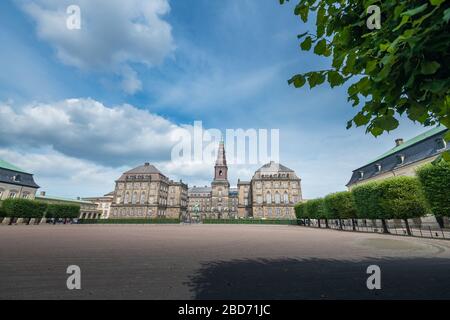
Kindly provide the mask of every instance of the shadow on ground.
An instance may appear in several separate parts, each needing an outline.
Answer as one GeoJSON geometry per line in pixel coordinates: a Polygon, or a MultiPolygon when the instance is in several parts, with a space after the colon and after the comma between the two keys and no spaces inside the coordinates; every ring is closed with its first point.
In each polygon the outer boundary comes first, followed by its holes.
{"type": "Polygon", "coordinates": [[[190,279],[186,284],[194,294],[196,299],[450,299],[450,259],[434,258],[410,258],[408,259],[369,259],[362,261],[354,261],[323,259],[285,259],[269,260],[265,259],[225,261],[206,263],[190,279]],[[381,290],[367,290],[366,281],[369,276],[366,272],[368,265],[378,265],[381,269],[381,290]]]}

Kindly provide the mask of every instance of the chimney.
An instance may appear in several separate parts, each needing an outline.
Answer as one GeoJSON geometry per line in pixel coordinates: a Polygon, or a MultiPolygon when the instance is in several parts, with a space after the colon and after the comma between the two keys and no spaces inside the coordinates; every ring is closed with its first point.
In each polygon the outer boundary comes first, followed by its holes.
{"type": "Polygon", "coordinates": [[[148,166],[151,164],[147,162],[143,165],[148,166]]]}
{"type": "Polygon", "coordinates": [[[396,138],[395,143],[397,147],[403,144],[404,142],[405,141],[401,138],[398,139],[397,140],[396,138]]]}
{"type": "Polygon", "coordinates": [[[46,196],[46,192],[45,191],[41,191],[40,194],[42,196],[46,196]]]}

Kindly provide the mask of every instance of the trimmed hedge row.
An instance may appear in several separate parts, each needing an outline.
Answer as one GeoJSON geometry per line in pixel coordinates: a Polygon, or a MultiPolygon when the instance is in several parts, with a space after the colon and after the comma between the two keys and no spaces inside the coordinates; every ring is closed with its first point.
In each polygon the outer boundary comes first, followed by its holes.
{"type": "Polygon", "coordinates": [[[82,219],[78,220],[79,225],[80,224],[179,224],[180,220],[179,219],[159,218],[149,219],[139,218],[131,218],[129,219],[82,219]]]}
{"type": "Polygon", "coordinates": [[[59,219],[57,218],[70,219],[74,219],[79,217],[80,213],[80,206],[78,205],[66,204],[48,204],[48,209],[46,213],[46,218],[52,218],[59,219]]]}
{"type": "Polygon", "coordinates": [[[441,161],[435,164],[429,164],[422,167],[417,171],[417,175],[429,204],[432,211],[438,217],[450,216],[450,163],[443,161],[441,161]]]}
{"type": "Polygon", "coordinates": [[[41,202],[25,199],[7,199],[2,202],[2,213],[4,217],[17,218],[35,218],[39,219],[43,217],[47,209],[47,204],[41,202]]]}
{"type": "Polygon", "coordinates": [[[418,179],[413,177],[396,177],[377,182],[372,182],[355,187],[351,192],[342,192],[331,194],[322,199],[315,199],[304,203],[296,204],[296,210],[297,218],[302,219],[325,219],[328,227],[328,219],[352,219],[354,224],[354,218],[365,219],[381,219],[384,232],[388,232],[385,219],[404,219],[409,235],[410,231],[407,219],[411,218],[422,217],[430,212],[422,187],[418,179]]]}
{"type": "Polygon", "coordinates": [[[54,204],[48,204],[44,202],[26,199],[11,199],[13,198],[2,201],[0,209],[0,217],[17,218],[30,218],[41,219],[45,216],[47,218],[65,218],[69,219],[78,218],[80,211],[80,206],[76,205],[54,204]]]}
{"type": "Polygon", "coordinates": [[[297,225],[297,220],[279,219],[204,219],[202,222],[205,224],[269,224],[290,225],[297,225]]]}

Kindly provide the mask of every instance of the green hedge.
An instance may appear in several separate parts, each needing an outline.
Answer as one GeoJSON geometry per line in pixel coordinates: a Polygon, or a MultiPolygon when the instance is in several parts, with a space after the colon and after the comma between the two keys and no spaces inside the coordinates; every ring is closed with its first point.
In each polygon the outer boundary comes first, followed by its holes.
{"type": "Polygon", "coordinates": [[[135,218],[131,218],[129,219],[80,219],[77,223],[84,224],[179,224],[181,220],[177,219],[169,219],[159,218],[151,219],[135,218]]]}
{"type": "Polygon", "coordinates": [[[297,220],[279,219],[204,219],[202,222],[205,224],[268,224],[289,225],[297,225],[297,220]]]}
{"type": "Polygon", "coordinates": [[[325,207],[324,199],[322,198],[317,198],[319,199],[314,199],[306,201],[306,206],[307,218],[312,219],[326,219],[327,217],[325,207]]]}
{"type": "Polygon", "coordinates": [[[10,198],[3,201],[2,206],[4,217],[17,218],[35,218],[39,219],[43,217],[47,208],[47,204],[40,202],[32,200],[24,199],[14,199],[10,198]]]}
{"type": "Polygon", "coordinates": [[[361,185],[357,186],[352,190],[357,216],[360,219],[389,219],[393,216],[389,215],[391,214],[385,215],[382,214],[383,211],[380,205],[381,191],[379,187],[379,182],[371,182],[361,185]]]}
{"type": "Polygon", "coordinates": [[[78,205],[66,204],[48,204],[48,209],[46,214],[46,218],[52,218],[59,219],[57,218],[68,219],[74,219],[79,217],[80,213],[80,206],[78,205]]]}
{"type": "Polygon", "coordinates": [[[324,200],[326,215],[328,219],[354,219],[357,217],[355,205],[353,196],[351,192],[345,191],[331,194],[326,196],[324,200]]]}
{"type": "Polygon", "coordinates": [[[308,219],[308,215],[306,202],[302,202],[295,205],[295,211],[297,220],[298,219],[308,219]]]}
{"type": "Polygon", "coordinates": [[[435,164],[429,164],[418,169],[417,174],[423,190],[432,212],[439,217],[450,216],[450,163],[443,161],[441,161],[435,164]]]}
{"type": "Polygon", "coordinates": [[[429,212],[426,202],[419,180],[414,177],[397,177],[384,180],[378,184],[379,194],[380,197],[378,201],[381,209],[381,217],[389,217],[397,219],[406,219],[422,217],[429,212]]]}

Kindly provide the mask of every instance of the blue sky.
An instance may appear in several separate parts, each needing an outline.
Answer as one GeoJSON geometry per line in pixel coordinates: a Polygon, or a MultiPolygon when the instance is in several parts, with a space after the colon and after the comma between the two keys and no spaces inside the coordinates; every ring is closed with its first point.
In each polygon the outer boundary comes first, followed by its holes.
{"type": "MultiPolygon", "coordinates": [[[[364,128],[345,130],[346,123],[356,111],[346,100],[346,88],[331,89],[327,84],[312,90],[307,88],[295,89],[286,84],[292,74],[326,67],[328,60],[300,50],[296,35],[310,28],[293,15],[293,4],[280,6],[277,0],[231,0],[221,1],[199,0],[132,0],[128,1],[110,0],[48,0],[0,2],[0,122],[0,157],[34,173],[37,183],[50,194],[73,197],[99,195],[111,191],[121,172],[146,161],[154,163],[172,179],[182,179],[192,185],[209,184],[214,170],[208,165],[185,167],[170,163],[170,132],[201,119],[205,128],[232,129],[280,129],[280,162],[296,171],[302,180],[304,198],[313,198],[344,189],[352,171],[393,146],[395,137],[411,138],[427,129],[404,120],[394,133],[375,138],[365,134],[364,128]],[[81,7],[82,30],[67,30],[65,10],[72,3],[81,7]]],[[[238,178],[248,180],[258,165],[230,167],[230,183],[235,186],[238,178]]]]}

